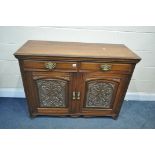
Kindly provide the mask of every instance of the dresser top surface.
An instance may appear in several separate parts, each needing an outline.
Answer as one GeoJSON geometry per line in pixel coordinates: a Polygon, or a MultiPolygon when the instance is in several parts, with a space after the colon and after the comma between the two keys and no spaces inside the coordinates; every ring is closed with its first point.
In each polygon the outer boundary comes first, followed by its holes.
{"type": "Polygon", "coordinates": [[[94,43],[90,43],[70,42],[66,42],[46,41],[42,41],[28,40],[15,54],[15,56],[47,56],[66,57],[75,57],[94,58],[102,58],[129,59],[133,59],[140,60],[140,57],[138,56],[134,53],[128,48],[125,45],[121,44],[112,44],[94,43]]]}

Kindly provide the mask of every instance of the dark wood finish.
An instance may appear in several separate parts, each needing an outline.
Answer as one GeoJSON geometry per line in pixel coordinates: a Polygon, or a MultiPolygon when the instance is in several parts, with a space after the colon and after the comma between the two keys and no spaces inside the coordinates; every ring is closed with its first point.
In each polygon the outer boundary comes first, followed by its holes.
{"type": "Polygon", "coordinates": [[[139,60],[140,58],[138,56],[125,46],[121,44],[120,45],[114,44],[89,43],[69,42],[61,42],[41,41],[32,41],[32,40],[27,42],[16,52],[16,56],[45,56],[67,57],[83,57],[88,58],[86,57],[93,58],[112,58],[117,59],[115,58],[124,59],[130,59],[139,60]]]}
{"type": "Polygon", "coordinates": [[[49,62],[57,63],[56,64],[56,68],[55,66],[54,71],[69,72],[77,72],[77,62],[69,62],[53,61],[40,61],[24,60],[23,62],[24,66],[24,70],[31,71],[49,71],[46,67],[45,69],[45,64],[49,62]]]}
{"type": "Polygon", "coordinates": [[[115,119],[117,118],[133,72],[136,64],[141,59],[124,45],[83,43],[82,43],[39,41],[29,41],[23,45],[14,55],[18,58],[20,66],[22,77],[30,114],[33,117],[39,115],[46,115],[69,116],[76,117],[81,115],[86,117],[97,116],[110,116],[115,119]],[[46,64],[50,64],[54,64],[52,69],[48,68],[46,64]]]}
{"type": "Polygon", "coordinates": [[[118,115],[117,108],[117,106],[121,103],[119,102],[123,96],[120,94],[124,93],[122,92],[123,88],[126,83],[126,78],[128,78],[128,75],[117,74],[103,73],[105,74],[98,72],[92,72],[90,73],[83,73],[83,79],[81,80],[82,84],[81,83],[80,88],[82,93],[81,100],[81,113],[83,113],[85,115],[92,115],[99,116],[106,115],[104,116],[114,115],[118,115]],[[104,81],[108,81],[110,83],[114,83],[115,87],[112,98],[112,103],[110,108],[97,108],[99,107],[87,108],[85,107],[86,99],[87,87],[86,83],[90,81],[97,81],[95,82],[104,81]]]}
{"type": "MultiPolygon", "coordinates": [[[[99,63],[87,62],[83,62],[80,64],[80,68],[79,71],[82,72],[88,72],[97,71],[101,71],[103,74],[103,71],[101,69],[101,65],[104,64],[103,62],[99,63]]],[[[132,65],[130,64],[123,64],[109,63],[105,63],[107,64],[111,65],[111,70],[107,72],[115,72],[119,71],[127,73],[131,73],[132,71],[132,65]]]]}

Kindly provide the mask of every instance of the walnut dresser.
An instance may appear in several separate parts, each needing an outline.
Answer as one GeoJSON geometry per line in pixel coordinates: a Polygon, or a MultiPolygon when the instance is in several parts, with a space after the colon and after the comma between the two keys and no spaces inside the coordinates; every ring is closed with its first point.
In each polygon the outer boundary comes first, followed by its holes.
{"type": "Polygon", "coordinates": [[[136,63],[140,61],[140,58],[124,45],[120,44],[105,44],[89,43],[67,42],[39,41],[29,40],[14,54],[19,61],[22,77],[30,114],[31,118],[38,115],[43,115],[70,116],[74,117],[81,116],[89,117],[94,116],[110,116],[116,119],[118,115],[127,90],[131,77],[135,67],[136,63]]]}

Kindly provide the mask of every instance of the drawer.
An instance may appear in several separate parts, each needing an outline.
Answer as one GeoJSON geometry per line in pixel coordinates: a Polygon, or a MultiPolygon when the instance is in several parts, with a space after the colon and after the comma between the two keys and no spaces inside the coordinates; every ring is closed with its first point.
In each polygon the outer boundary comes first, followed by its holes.
{"type": "Polygon", "coordinates": [[[71,62],[55,61],[38,61],[28,60],[24,60],[23,63],[24,70],[41,71],[58,71],[73,72],[77,72],[78,67],[77,66],[77,62],[71,62]]]}
{"type": "Polygon", "coordinates": [[[80,68],[79,70],[80,72],[91,71],[95,71],[110,72],[119,72],[117,71],[121,72],[119,71],[124,72],[132,72],[133,67],[132,66],[131,64],[121,64],[117,63],[119,64],[115,63],[97,63],[87,62],[83,62],[80,64],[80,68]]]}

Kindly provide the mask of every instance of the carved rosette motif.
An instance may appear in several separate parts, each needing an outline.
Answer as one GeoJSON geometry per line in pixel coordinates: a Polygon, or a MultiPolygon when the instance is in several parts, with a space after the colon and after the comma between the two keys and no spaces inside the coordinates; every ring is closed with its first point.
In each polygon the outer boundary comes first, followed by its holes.
{"type": "Polygon", "coordinates": [[[40,104],[41,107],[66,107],[66,102],[65,104],[66,98],[65,93],[66,91],[67,81],[58,79],[46,79],[48,80],[39,79],[41,80],[37,80],[37,84],[39,96],[40,104]]]}
{"type": "Polygon", "coordinates": [[[87,87],[88,91],[87,89],[86,103],[86,107],[93,107],[106,108],[110,108],[112,100],[112,98],[114,90],[115,85],[113,83],[101,81],[91,81],[87,83],[87,87]]]}

